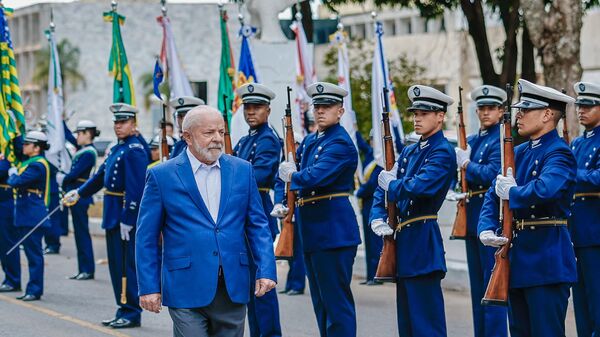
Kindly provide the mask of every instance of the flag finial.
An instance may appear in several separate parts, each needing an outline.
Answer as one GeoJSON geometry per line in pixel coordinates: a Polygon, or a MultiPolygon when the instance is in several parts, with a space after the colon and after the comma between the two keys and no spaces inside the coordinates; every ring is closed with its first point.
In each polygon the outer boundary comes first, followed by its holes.
{"type": "Polygon", "coordinates": [[[161,8],[162,16],[164,17],[168,16],[167,15],[166,0],[162,0],[160,1],[161,3],[161,8]]]}
{"type": "Polygon", "coordinates": [[[375,20],[377,16],[377,12],[376,11],[372,11],[371,13],[371,17],[374,21],[375,20]]]}
{"type": "Polygon", "coordinates": [[[54,19],[53,10],[51,7],[50,12],[50,19],[49,30],[53,33],[55,30],[55,26],[54,19]]]}
{"type": "Polygon", "coordinates": [[[111,3],[111,8],[113,12],[116,12],[117,10],[117,2],[116,0],[112,0],[111,3]]]}

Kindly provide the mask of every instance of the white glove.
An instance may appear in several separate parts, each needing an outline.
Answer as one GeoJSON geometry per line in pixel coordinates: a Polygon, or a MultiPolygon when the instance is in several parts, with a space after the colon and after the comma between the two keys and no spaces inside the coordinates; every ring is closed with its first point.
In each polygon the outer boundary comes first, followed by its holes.
{"type": "Polygon", "coordinates": [[[74,189],[65,194],[65,195],[62,200],[62,203],[67,206],[72,206],[76,204],[80,198],[79,193],[78,195],[78,190],[74,189]]]}
{"type": "Polygon", "coordinates": [[[120,225],[120,229],[121,239],[125,241],[130,241],[130,236],[129,234],[130,232],[133,228],[133,226],[128,225],[121,223],[120,225]]]}
{"type": "Polygon", "coordinates": [[[288,160],[280,164],[278,173],[280,178],[281,179],[285,182],[288,183],[291,181],[291,177],[293,173],[297,172],[296,164],[294,163],[293,159],[293,155],[290,151],[288,154],[288,160]]]}
{"type": "Polygon", "coordinates": [[[18,169],[15,167],[11,167],[8,171],[8,175],[10,176],[18,174],[18,169]]]}
{"type": "Polygon", "coordinates": [[[56,175],[56,180],[58,185],[61,186],[64,180],[65,176],[65,174],[60,172],[59,171],[56,175]]]}
{"type": "Polygon", "coordinates": [[[273,217],[280,218],[284,218],[287,214],[289,212],[289,208],[285,207],[283,204],[279,203],[278,203],[274,205],[273,209],[270,214],[273,217]]]}
{"type": "Polygon", "coordinates": [[[458,201],[467,197],[467,193],[460,193],[453,191],[455,190],[449,189],[445,198],[445,199],[449,201],[458,201]]]}
{"type": "Polygon", "coordinates": [[[398,164],[396,163],[390,171],[386,171],[386,170],[381,171],[378,177],[378,184],[384,191],[388,191],[389,187],[389,185],[392,181],[397,180],[397,176],[398,164]]]}
{"type": "Polygon", "coordinates": [[[507,238],[502,236],[498,236],[491,230],[485,230],[480,233],[479,238],[483,245],[493,247],[500,247],[508,243],[508,239],[507,238]]]}
{"type": "Polygon", "coordinates": [[[467,149],[465,150],[461,149],[460,147],[456,147],[455,149],[456,157],[456,161],[459,168],[462,168],[470,161],[471,149],[470,145],[467,145],[467,149]]]}
{"type": "Polygon", "coordinates": [[[509,192],[511,188],[517,185],[512,173],[512,168],[507,168],[507,176],[499,175],[497,176],[495,186],[495,191],[498,197],[503,200],[509,200],[509,192]]]}
{"type": "Polygon", "coordinates": [[[379,236],[388,236],[394,234],[394,230],[385,222],[381,219],[374,219],[371,223],[371,228],[374,233],[379,236]]]}

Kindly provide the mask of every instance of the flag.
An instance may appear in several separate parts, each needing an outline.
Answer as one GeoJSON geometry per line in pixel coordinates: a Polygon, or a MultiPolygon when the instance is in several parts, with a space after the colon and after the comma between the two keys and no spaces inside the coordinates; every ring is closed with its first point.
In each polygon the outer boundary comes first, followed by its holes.
{"type": "Polygon", "coordinates": [[[223,112],[226,108],[225,103],[227,104],[227,108],[228,122],[231,117],[231,110],[230,110],[234,96],[233,78],[235,73],[234,67],[233,56],[231,51],[227,23],[228,17],[226,11],[220,7],[221,52],[220,73],[217,102],[219,111],[223,112]],[[223,102],[223,96],[227,97],[226,102],[223,102]]]}
{"type": "Polygon", "coordinates": [[[63,124],[63,94],[60,61],[53,30],[52,27],[50,30],[46,30],[45,33],[49,43],[50,55],[48,81],[48,89],[47,136],[50,147],[46,154],[46,159],[61,171],[66,172],[70,171],[71,161],[70,155],[65,145],[65,136],[63,124]]]}
{"type": "MultiPolygon", "coordinates": [[[[259,82],[256,70],[254,66],[249,40],[256,32],[255,28],[245,24],[243,24],[239,31],[239,35],[241,38],[241,43],[239,63],[235,84],[236,88],[248,83],[257,83],[259,82]]],[[[244,117],[241,97],[236,95],[232,108],[231,127],[231,136],[232,144],[236,144],[243,136],[247,134],[249,127],[244,117]]]]}
{"type": "Polygon", "coordinates": [[[308,50],[308,44],[305,32],[300,18],[298,18],[290,25],[290,29],[294,32],[297,52],[296,53],[296,79],[294,89],[296,96],[294,104],[295,107],[292,112],[294,131],[304,136],[306,135],[306,130],[304,124],[304,112],[302,108],[302,104],[305,103],[310,106],[311,99],[308,95],[306,90],[308,86],[317,81],[316,73],[313,64],[313,55],[308,50]]]}
{"type": "Polygon", "coordinates": [[[384,161],[382,130],[382,115],[384,103],[383,98],[383,89],[387,87],[390,113],[389,117],[392,130],[392,137],[395,133],[394,128],[403,140],[404,136],[402,125],[393,90],[393,83],[389,74],[388,65],[386,61],[381,38],[383,34],[383,26],[381,22],[375,22],[375,45],[372,66],[372,89],[371,93],[372,99],[372,113],[373,135],[373,149],[374,159],[379,166],[385,168],[384,161]]]}
{"type": "Polygon", "coordinates": [[[135,96],[132,77],[125,50],[122,38],[120,27],[125,21],[125,17],[117,13],[115,9],[112,11],[103,13],[104,21],[112,23],[112,43],[108,67],[110,74],[114,77],[113,88],[113,103],[126,103],[135,106],[135,96]]]}
{"type": "Polygon", "coordinates": [[[170,92],[170,97],[193,96],[193,92],[189,81],[184,71],[179,59],[170,21],[168,17],[164,16],[160,16],[156,18],[158,22],[163,28],[163,38],[161,46],[160,60],[163,67],[164,73],[169,82],[170,92]]]}
{"type": "Polygon", "coordinates": [[[159,89],[160,84],[162,83],[164,78],[164,74],[160,64],[160,60],[158,59],[157,59],[155,64],[153,76],[153,90],[155,95],[158,99],[162,101],[162,96],[159,89]]]}
{"type": "Polygon", "coordinates": [[[0,150],[11,163],[17,163],[12,142],[14,138],[25,133],[25,118],[20,91],[17,69],[10,33],[6,17],[12,15],[12,9],[10,9],[0,6],[0,46],[0,79],[1,83],[0,108],[0,150]]]}

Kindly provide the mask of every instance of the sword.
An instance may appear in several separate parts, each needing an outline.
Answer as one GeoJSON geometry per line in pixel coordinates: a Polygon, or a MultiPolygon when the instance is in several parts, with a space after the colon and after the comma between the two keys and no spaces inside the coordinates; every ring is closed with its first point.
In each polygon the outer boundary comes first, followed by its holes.
{"type": "Polygon", "coordinates": [[[14,250],[24,242],[32,233],[46,221],[57,211],[61,208],[62,208],[62,203],[61,203],[46,216],[35,226],[21,239],[13,246],[8,250],[6,254],[7,256],[14,250]]]}

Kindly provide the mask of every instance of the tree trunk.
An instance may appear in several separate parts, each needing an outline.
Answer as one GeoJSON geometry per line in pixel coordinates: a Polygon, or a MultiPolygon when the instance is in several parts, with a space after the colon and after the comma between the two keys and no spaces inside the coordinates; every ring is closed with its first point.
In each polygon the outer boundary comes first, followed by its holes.
{"type": "Polygon", "coordinates": [[[515,81],[518,57],[517,38],[517,33],[519,26],[519,0],[501,1],[500,4],[500,13],[506,35],[506,39],[504,45],[504,51],[502,69],[500,76],[500,87],[504,87],[508,83],[513,84],[515,81]]]}
{"type": "MultiPolygon", "coordinates": [[[[573,84],[581,79],[582,71],[580,60],[580,34],[582,26],[583,9],[581,0],[553,0],[546,11],[544,0],[522,0],[522,7],[532,43],[538,50],[541,57],[545,84],[558,90],[565,89],[569,95],[574,96],[573,84]]],[[[577,118],[570,106],[567,115],[567,123],[571,140],[579,134],[579,126],[577,118]]]]}
{"type": "Polygon", "coordinates": [[[528,30],[525,23],[524,23],[522,35],[521,74],[521,78],[535,83],[537,81],[537,77],[535,67],[535,49],[530,39],[528,30]]]}

